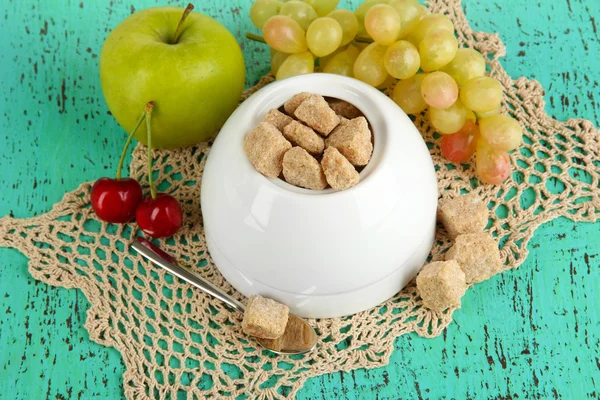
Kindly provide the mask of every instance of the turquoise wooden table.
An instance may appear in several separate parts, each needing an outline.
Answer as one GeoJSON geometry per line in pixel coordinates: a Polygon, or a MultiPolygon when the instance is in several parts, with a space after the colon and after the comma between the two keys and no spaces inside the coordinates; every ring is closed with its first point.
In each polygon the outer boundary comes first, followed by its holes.
{"type": "MultiPolygon", "coordinates": [[[[499,398],[559,398],[574,399],[597,398],[600,394],[600,304],[597,291],[600,286],[600,224],[576,224],[561,218],[541,227],[529,245],[530,257],[518,270],[509,271],[470,290],[448,329],[437,339],[423,339],[413,334],[398,338],[390,364],[384,368],[333,374],[310,380],[298,394],[299,399],[499,398]]],[[[104,36],[134,10],[156,5],[157,1],[65,1],[5,0],[0,8],[0,86],[3,92],[0,96],[0,214],[27,217],[44,212],[82,182],[113,173],[124,135],[107,111],[99,85],[98,56],[104,36]]],[[[91,342],[83,326],[88,303],[79,291],[54,288],[33,280],[26,270],[26,258],[15,250],[0,249],[0,399],[121,399],[124,364],[118,352],[91,342]]],[[[474,29],[498,33],[509,49],[503,66],[514,78],[522,75],[539,80],[546,90],[547,112],[561,121],[573,116],[588,119],[600,126],[600,0],[540,0],[534,3],[515,0],[464,0],[465,11],[474,29]]],[[[224,23],[242,43],[247,65],[247,86],[268,70],[266,47],[245,40],[244,33],[250,28],[247,1],[212,0],[198,3],[197,8],[224,23]]],[[[342,2],[347,7],[358,2],[342,2]]]]}

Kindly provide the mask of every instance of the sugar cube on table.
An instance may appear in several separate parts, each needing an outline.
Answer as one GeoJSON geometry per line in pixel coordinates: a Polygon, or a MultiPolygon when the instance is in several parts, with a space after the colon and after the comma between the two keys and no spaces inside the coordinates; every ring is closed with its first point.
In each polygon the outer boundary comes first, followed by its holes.
{"type": "Polygon", "coordinates": [[[424,266],[417,277],[416,282],[418,290],[423,301],[423,305],[428,308],[435,311],[441,311],[454,306],[460,306],[462,296],[465,294],[467,287],[465,275],[457,261],[452,260],[450,261],[444,261],[434,262],[424,266]]]}
{"type": "Polygon", "coordinates": [[[449,234],[450,238],[454,239],[459,235],[469,233],[476,233],[484,230],[488,222],[489,212],[486,206],[476,194],[468,194],[457,197],[453,199],[441,200],[438,209],[438,217],[441,221],[449,234]]]}
{"type": "Polygon", "coordinates": [[[302,92],[295,95],[287,101],[284,105],[284,109],[288,115],[293,116],[295,111],[301,103],[309,97],[314,95],[314,94],[307,92],[302,92]]]}
{"type": "Polygon", "coordinates": [[[373,149],[373,145],[371,141],[371,133],[366,120],[364,117],[358,117],[338,126],[327,138],[325,142],[326,147],[334,147],[355,166],[364,166],[369,162],[373,149]]]}
{"type": "Polygon", "coordinates": [[[262,122],[247,135],[244,140],[244,150],[249,159],[256,169],[264,175],[268,177],[278,177],[282,171],[284,154],[292,147],[291,143],[285,139],[281,132],[274,126],[266,122],[262,122]]]}
{"type": "Polygon", "coordinates": [[[293,119],[285,114],[276,109],[270,109],[264,117],[263,121],[271,124],[276,127],[279,131],[283,132],[283,128],[293,121],[293,119]]]}
{"type": "Polygon", "coordinates": [[[360,177],[354,166],[334,147],[328,147],[324,153],[321,163],[327,181],[331,187],[340,190],[344,190],[356,185],[359,181],[360,177]]]}
{"type": "Polygon", "coordinates": [[[329,106],[323,97],[319,95],[313,95],[308,97],[295,109],[294,114],[298,119],[324,136],[328,136],[335,127],[340,123],[340,119],[334,111],[329,106]]]}
{"type": "Polygon", "coordinates": [[[301,147],[296,146],[286,152],[283,158],[283,174],[286,181],[293,185],[315,190],[320,190],[327,187],[327,182],[321,166],[317,160],[301,147]]]}
{"type": "Polygon", "coordinates": [[[259,296],[251,296],[245,309],[242,325],[242,329],[246,334],[260,338],[269,339],[276,339],[283,335],[287,324],[289,313],[289,309],[287,306],[270,299],[259,296]]]}
{"type": "Polygon", "coordinates": [[[283,130],[283,134],[285,138],[315,155],[322,155],[324,148],[324,139],[310,128],[297,121],[291,121],[283,130]]]}
{"type": "Polygon", "coordinates": [[[492,237],[489,233],[484,232],[474,233],[459,235],[454,244],[446,254],[446,260],[456,260],[465,274],[467,284],[478,283],[488,279],[497,273],[501,272],[503,264],[497,242],[492,237]]]}

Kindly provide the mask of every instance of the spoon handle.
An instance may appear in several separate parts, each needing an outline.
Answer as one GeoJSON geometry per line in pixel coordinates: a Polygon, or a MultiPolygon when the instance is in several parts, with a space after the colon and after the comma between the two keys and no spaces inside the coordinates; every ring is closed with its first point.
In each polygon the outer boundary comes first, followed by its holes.
{"type": "Polygon", "coordinates": [[[143,257],[173,274],[208,294],[222,301],[233,308],[238,311],[243,312],[245,308],[243,304],[209,282],[204,279],[198,274],[174,262],[173,258],[169,256],[163,256],[164,252],[160,249],[156,250],[154,245],[145,239],[139,237],[132,243],[131,247],[143,257]]]}

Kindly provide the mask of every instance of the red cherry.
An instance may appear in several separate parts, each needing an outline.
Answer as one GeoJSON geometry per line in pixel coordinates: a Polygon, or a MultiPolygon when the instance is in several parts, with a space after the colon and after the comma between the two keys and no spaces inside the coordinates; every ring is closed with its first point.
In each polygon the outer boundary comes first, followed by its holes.
{"type": "Polygon", "coordinates": [[[93,209],[99,218],[104,221],[114,223],[124,223],[132,220],[135,215],[136,208],[142,199],[142,190],[138,182],[132,178],[114,179],[104,177],[97,180],[92,189],[91,194],[91,204],[93,209]]]}
{"type": "Polygon", "coordinates": [[[148,235],[155,238],[170,237],[178,231],[182,224],[182,212],[181,207],[178,201],[170,195],[163,193],[158,193],[154,199],[150,196],[146,197],[138,206],[136,212],[136,220],[139,227],[148,235]]]}
{"type": "Polygon", "coordinates": [[[467,161],[474,154],[476,147],[479,134],[479,126],[469,119],[467,121],[463,128],[454,134],[444,135],[441,142],[441,151],[443,156],[450,161],[457,163],[462,163],[467,161]]]}

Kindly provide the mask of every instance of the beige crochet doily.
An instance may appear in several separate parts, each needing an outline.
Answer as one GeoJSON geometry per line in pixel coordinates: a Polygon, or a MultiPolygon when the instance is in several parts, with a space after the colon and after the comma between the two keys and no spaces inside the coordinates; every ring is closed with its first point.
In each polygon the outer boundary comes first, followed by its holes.
{"type": "MultiPolygon", "coordinates": [[[[92,340],[107,346],[113,346],[122,354],[126,367],[123,381],[126,398],[177,398],[178,392],[186,392],[192,398],[219,398],[249,394],[250,398],[270,399],[294,396],[307,378],[334,371],[378,367],[388,363],[395,337],[412,332],[425,337],[436,337],[452,320],[452,309],[442,315],[423,309],[414,283],[380,306],[347,318],[312,321],[319,333],[319,347],[311,354],[291,357],[275,356],[261,350],[240,331],[241,315],[231,312],[221,304],[142,260],[127,247],[137,232],[134,224],[118,226],[100,222],[89,207],[90,182],[65,195],[49,213],[31,219],[19,220],[6,217],[0,219],[0,245],[17,248],[30,258],[29,270],[35,278],[52,285],[81,289],[91,304],[85,325],[92,340]]],[[[440,193],[443,197],[454,196],[463,191],[475,191],[489,204],[492,220],[490,230],[500,240],[507,269],[517,267],[527,256],[526,244],[540,224],[560,215],[577,221],[595,221],[600,208],[599,187],[600,166],[598,133],[589,121],[573,119],[561,124],[544,113],[543,90],[537,82],[521,78],[513,82],[497,61],[506,51],[497,35],[474,32],[469,28],[459,0],[432,0],[430,4],[431,11],[445,13],[454,21],[460,42],[489,56],[491,72],[505,87],[504,110],[516,117],[525,128],[525,144],[511,156],[514,167],[513,178],[499,186],[480,186],[471,167],[447,165],[439,154],[439,141],[434,139],[426,119],[418,117],[415,122],[429,144],[438,172],[440,193]]],[[[176,236],[160,243],[171,253],[199,271],[205,278],[239,296],[217,271],[206,251],[200,211],[199,186],[209,146],[205,144],[181,150],[155,152],[158,188],[176,196],[184,206],[185,226],[176,236]]],[[[134,152],[130,175],[146,183],[144,149],[139,145],[134,152]]],[[[441,229],[432,257],[438,259],[449,243],[441,229]]],[[[271,80],[265,77],[258,86],[268,84],[271,80]]]]}

